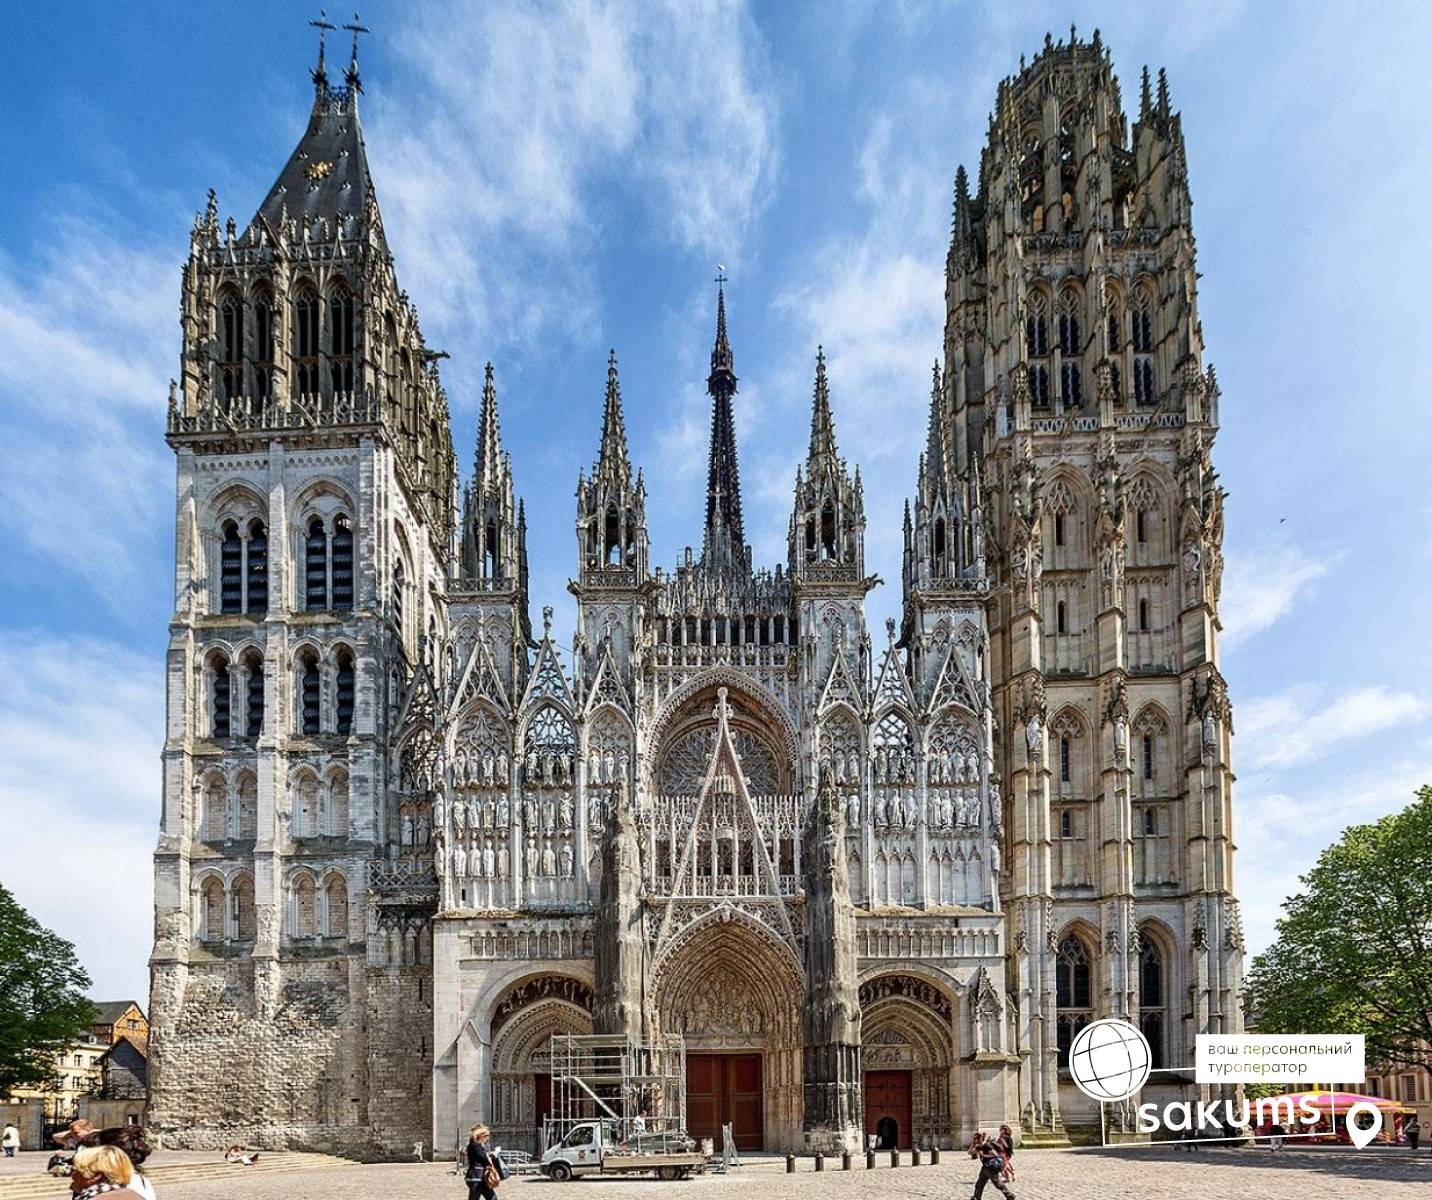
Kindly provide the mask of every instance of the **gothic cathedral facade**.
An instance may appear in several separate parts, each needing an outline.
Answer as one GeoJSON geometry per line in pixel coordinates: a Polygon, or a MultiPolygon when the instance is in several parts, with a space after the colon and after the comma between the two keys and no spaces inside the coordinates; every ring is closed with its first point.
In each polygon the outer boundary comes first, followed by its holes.
{"type": "Polygon", "coordinates": [[[525,513],[501,439],[495,373],[487,367],[472,474],[460,481],[437,360],[395,275],[360,130],[357,55],[338,86],[319,58],[309,127],[258,212],[242,230],[210,205],[195,221],[182,289],[183,379],[171,389],[167,438],[177,457],[176,562],[152,976],[151,1122],[170,1145],[279,1144],[407,1154],[418,1140],[445,1154],[478,1119],[506,1146],[534,1148],[548,1102],[545,1049],[553,1033],[594,1031],[685,1039],[691,1131],[770,1150],[956,1144],[1004,1121],[1053,1141],[1100,1119],[1061,1070],[1073,1033],[1101,1015],[1138,1023],[1163,1067],[1188,1063],[1195,1033],[1238,1031],[1242,942],[1232,880],[1230,709],[1217,658],[1223,496],[1210,463],[1220,395],[1202,348],[1183,136],[1161,73],[1131,126],[1099,35],[1053,43],[1000,87],[974,189],[959,170],[946,278],[946,330],[903,539],[903,619],[868,630],[863,483],[838,452],[824,357],[816,355],[808,456],[798,472],[786,563],[761,568],[745,542],[734,416],[739,390],[722,291],[710,364],[711,440],[703,543],[668,570],[651,563],[643,473],[630,462],[616,357],[609,359],[596,460],[576,488],[576,627],[568,650],[530,621],[525,513]]]}

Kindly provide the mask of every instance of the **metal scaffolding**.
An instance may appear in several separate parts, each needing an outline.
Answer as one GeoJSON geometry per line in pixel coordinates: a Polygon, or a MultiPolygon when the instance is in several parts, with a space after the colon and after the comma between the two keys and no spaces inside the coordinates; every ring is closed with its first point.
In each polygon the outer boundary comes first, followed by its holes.
{"type": "Polygon", "coordinates": [[[556,1145],[576,1124],[597,1119],[613,1122],[616,1137],[636,1148],[659,1150],[685,1135],[686,1107],[686,1070],[684,1041],[676,1035],[648,1043],[625,1035],[587,1035],[555,1034],[549,1042],[551,1080],[550,1113],[544,1125],[544,1146],[556,1145]]]}

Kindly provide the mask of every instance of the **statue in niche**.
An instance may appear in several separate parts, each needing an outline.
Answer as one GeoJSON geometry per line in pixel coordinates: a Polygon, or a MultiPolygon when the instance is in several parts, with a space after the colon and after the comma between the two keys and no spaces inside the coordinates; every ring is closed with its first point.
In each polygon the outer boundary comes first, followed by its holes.
{"type": "Polygon", "coordinates": [[[405,847],[413,845],[413,821],[411,815],[403,814],[401,822],[400,844],[405,847]]]}
{"type": "Polygon", "coordinates": [[[571,877],[574,873],[574,859],[573,852],[570,846],[564,842],[561,847],[559,857],[559,874],[564,877],[571,877]]]}
{"type": "Polygon", "coordinates": [[[918,819],[918,802],[915,793],[912,788],[908,793],[906,799],[906,829],[912,829],[916,826],[918,819]]]}
{"type": "Polygon", "coordinates": [[[615,782],[620,782],[629,778],[630,768],[630,755],[624,748],[618,756],[618,774],[615,782]]]}
{"type": "Polygon", "coordinates": [[[572,779],[572,760],[570,756],[564,754],[559,756],[559,779],[562,787],[570,786],[572,779]]]}
{"type": "Polygon", "coordinates": [[[523,824],[529,830],[534,829],[537,821],[537,810],[534,798],[529,794],[524,796],[522,804],[523,814],[523,824]]]}
{"type": "Polygon", "coordinates": [[[594,747],[589,751],[588,766],[588,782],[593,784],[601,781],[601,755],[598,749],[594,747]]]}
{"type": "Polygon", "coordinates": [[[482,851],[478,845],[474,844],[470,853],[470,871],[473,876],[480,877],[484,874],[483,870],[482,851]]]}
{"type": "Polygon", "coordinates": [[[466,875],[467,863],[466,849],[459,843],[454,846],[453,857],[453,873],[455,878],[462,878],[466,875]]]}
{"type": "Polygon", "coordinates": [[[494,759],[490,750],[484,753],[482,760],[482,780],[485,786],[491,786],[493,782],[495,765],[494,759]]]}
{"type": "Polygon", "coordinates": [[[506,795],[499,797],[496,808],[496,821],[498,828],[507,828],[510,823],[510,803],[506,795]]]}
{"type": "Polygon", "coordinates": [[[485,842],[482,851],[482,874],[486,877],[492,877],[495,873],[495,851],[491,842],[485,842]]]}
{"type": "Polygon", "coordinates": [[[428,844],[430,840],[430,827],[428,819],[426,815],[420,814],[417,818],[415,824],[415,834],[416,844],[424,846],[428,844]]]}
{"type": "Polygon", "coordinates": [[[1205,710],[1202,721],[1202,748],[1205,759],[1211,760],[1215,757],[1217,747],[1217,728],[1214,714],[1211,706],[1205,710]]]}
{"type": "Polygon", "coordinates": [[[538,757],[536,749],[532,748],[527,751],[525,758],[524,774],[529,783],[536,782],[538,770],[538,757]]]}
{"type": "Polygon", "coordinates": [[[453,810],[453,820],[455,830],[460,833],[466,830],[467,826],[467,815],[465,803],[460,799],[454,801],[453,810]]]}
{"type": "Polygon", "coordinates": [[[847,825],[849,829],[854,830],[859,826],[860,806],[860,800],[858,792],[851,792],[847,802],[847,825]]]}
{"type": "Polygon", "coordinates": [[[505,785],[507,783],[509,775],[509,759],[504,749],[499,749],[496,758],[496,776],[498,783],[505,785]]]}
{"type": "Polygon", "coordinates": [[[544,843],[539,862],[539,874],[549,877],[555,876],[556,870],[556,860],[551,841],[549,837],[544,843]]]}
{"type": "Polygon", "coordinates": [[[508,854],[506,847],[504,847],[496,854],[496,874],[499,879],[506,879],[509,873],[508,854]]]}
{"type": "Polygon", "coordinates": [[[587,827],[590,832],[596,832],[602,825],[602,801],[599,796],[593,795],[588,799],[587,814],[587,827]]]}
{"type": "Polygon", "coordinates": [[[997,877],[1001,872],[1001,853],[998,841],[992,841],[989,850],[991,871],[997,877]]]}
{"type": "Polygon", "coordinates": [[[842,756],[838,755],[833,755],[833,767],[836,784],[843,784],[846,782],[845,775],[845,765],[842,756]]]}
{"type": "Polygon", "coordinates": [[[887,823],[887,816],[888,810],[887,806],[886,793],[882,790],[876,794],[876,799],[874,817],[874,824],[878,827],[884,827],[887,823]]]}
{"type": "Polygon", "coordinates": [[[615,778],[615,754],[609,749],[604,753],[602,764],[603,771],[602,782],[609,784],[613,783],[615,778]]]}
{"type": "Polygon", "coordinates": [[[1028,756],[1032,759],[1038,757],[1043,747],[1043,730],[1041,718],[1037,711],[1028,717],[1025,730],[1027,750],[1028,756]]]}
{"type": "Polygon", "coordinates": [[[573,803],[570,794],[565,793],[560,797],[558,812],[558,824],[561,829],[571,829],[573,824],[573,803]]]}
{"type": "Polygon", "coordinates": [[[550,831],[553,828],[555,820],[555,804],[553,799],[550,795],[543,798],[542,805],[542,812],[543,828],[550,831]]]}

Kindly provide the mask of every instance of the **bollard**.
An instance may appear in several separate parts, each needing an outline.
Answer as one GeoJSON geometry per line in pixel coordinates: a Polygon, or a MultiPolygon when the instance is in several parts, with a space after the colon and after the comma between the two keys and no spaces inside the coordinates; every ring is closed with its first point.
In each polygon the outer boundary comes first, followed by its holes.
{"type": "Polygon", "coordinates": [[[917,1147],[912,1148],[912,1155],[911,1166],[921,1166],[921,1150],[917,1147]]]}
{"type": "Polygon", "coordinates": [[[850,1152],[847,1150],[842,1152],[841,1158],[843,1171],[850,1171],[852,1166],[852,1160],[850,1152]]]}
{"type": "Polygon", "coordinates": [[[786,1157],[786,1173],[794,1173],[796,1168],[796,1162],[794,1154],[788,1153],[786,1157]]]}
{"type": "Polygon", "coordinates": [[[874,1150],[867,1150],[865,1158],[865,1166],[867,1170],[871,1170],[875,1169],[876,1163],[876,1155],[874,1150]]]}
{"type": "Polygon", "coordinates": [[[900,1163],[899,1158],[899,1153],[898,1148],[890,1150],[890,1166],[893,1168],[899,1167],[900,1163]]]}
{"type": "Polygon", "coordinates": [[[939,1165],[940,1159],[940,1150],[938,1146],[931,1146],[930,1159],[931,1165],[939,1165]]]}
{"type": "Polygon", "coordinates": [[[822,1152],[817,1151],[814,1156],[814,1170],[817,1172],[824,1172],[824,1156],[822,1152]]]}

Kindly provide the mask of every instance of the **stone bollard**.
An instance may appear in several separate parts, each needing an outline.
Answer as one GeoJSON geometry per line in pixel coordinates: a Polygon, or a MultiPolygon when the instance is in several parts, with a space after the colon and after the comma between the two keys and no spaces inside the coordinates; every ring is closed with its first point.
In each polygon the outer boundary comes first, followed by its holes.
{"type": "Polygon", "coordinates": [[[940,1150],[938,1146],[931,1146],[930,1156],[931,1165],[939,1165],[940,1159],[940,1150]]]}
{"type": "Polygon", "coordinates": [[[822,1152],[817,1151],[814,1156],[814,1170],[817,1172],[824,1172],[824,1156],[822,1152]]]}
{"type": "Polygon", "coordinates": [[[876,1163],[876,1155],[874,1150],[867,1150],[865,1158],[865,1169],[871,1170],[875,1169],[876,1163]]]}
{"type": "Polygon", "coordinates": [[[794,1154],[788,1153],[786,1157],[786,1173],[795,1173],[796,1166],[796,1162],[794,1154]]]}
{"type": "Polygon", "coordinates": [[[911,1166],[918,1166],[922,1165],[921,1152],[917,1146],[912,1149],[912,1155],[911,1166]]]}
{"type": "Polygon", "coordinates": [[[852,1160],[850,1152],[847,1150],[842,1152],[841,1158],[842,1166],[842,1171],[850,1171],[852,1167],[852,1160]]]}
{"type": "Polygon", "coordinates": [[[899,1167],[900,1163],[898,1147],[890,1151],[890,1166],[893,1168],[899,1167]]]}

